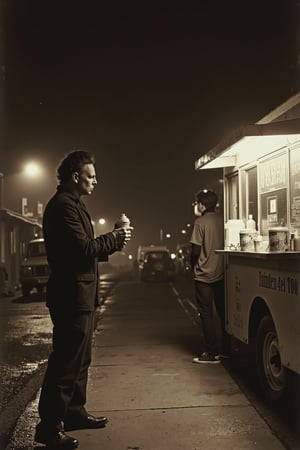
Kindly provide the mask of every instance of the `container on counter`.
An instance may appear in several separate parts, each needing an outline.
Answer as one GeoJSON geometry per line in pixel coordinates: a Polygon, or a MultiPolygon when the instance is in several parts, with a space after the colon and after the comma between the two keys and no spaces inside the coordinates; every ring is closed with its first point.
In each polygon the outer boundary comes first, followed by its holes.
{"type": "Polygon", "coordinates": [[[253,229],[243,229],[239,231],[240,239],[240,250],[243,251],[254,251],[255,249],[254,244],[254,240],[257,235],[257,231],[253,229]]]}
{"type": "Polygon", "coordinates": [[[246,228],[248,229],[252,229],[256,230],[256,222],[253,218],[253,215],[251,214],[250,213],[246,222],[246,228]]]}
{"type": "Polygon", "coordinates": [[[269,234],[269,251],[272,252],[284,252],[289,250],[289,231],[287,227],[272,227],[274,228],[269,228],[268,232],[269,234]]]}
{"type": "Polygon", "coordinates": [[[254,239],[254,248],[255,252],[260,252],[264,251],[263,240],[262,236],[261,235],[257,235],[254,239]]]}
{"type": "Polygon", "coordinates": [[[294,251],[300,251],[300,238],[298,234],[296,234],[294,238],[294,251]]]}
{"type": "Polygon", "coordinates": [[[238,248],[240,244],[240,236],[239,234],[240,230],[245,228],[245,225],[243,221],[238,219],[229,219],[225,225],[225,249],[238,249],[238,248]]]}

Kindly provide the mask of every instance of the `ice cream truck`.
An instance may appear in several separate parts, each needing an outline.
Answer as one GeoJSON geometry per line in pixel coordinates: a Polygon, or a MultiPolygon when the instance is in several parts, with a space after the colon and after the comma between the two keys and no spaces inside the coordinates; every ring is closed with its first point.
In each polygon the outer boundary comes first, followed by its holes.
{"type": "Polygon", "coordinates": [[[254,347],[258,377],[264,396],[271,402],[281,401],[285,396],[290,380],[298,377],[300,372],[300,117],[300,92],[254,124],[240,127],[234,130],[210,150],[195,161],[195,170],[223,168],[224,202],[224,226],[225,248],[216,251],[224,255],[226,318],[226,329],[231,336],[249,347],[254,347]],[[250,214],[252,226],[248,228],[247,224],[250,214]]]}

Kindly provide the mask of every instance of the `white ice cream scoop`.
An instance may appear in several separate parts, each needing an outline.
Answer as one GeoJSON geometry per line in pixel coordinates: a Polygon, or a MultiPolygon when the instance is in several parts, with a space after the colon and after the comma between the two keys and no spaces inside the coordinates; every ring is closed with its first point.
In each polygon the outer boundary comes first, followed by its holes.
{"type": "Polygon", "coordinates": [[[130,220],[126,215],[125,213],[122,213],[116,223],[116,227],[119,228],[128,228],[130,225],[130,220]]]}

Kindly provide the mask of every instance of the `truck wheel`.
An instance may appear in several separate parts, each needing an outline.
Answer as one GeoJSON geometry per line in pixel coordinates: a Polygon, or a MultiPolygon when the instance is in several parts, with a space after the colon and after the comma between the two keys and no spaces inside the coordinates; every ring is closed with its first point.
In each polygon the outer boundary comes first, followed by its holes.
{"type": "Polygon", "coordinates": [[[283,400],[286,392],[287,384],[287,376],[286,371],[281,362],[280,352],[277,334],[274,325],[272,318],[269,316],[264,316],[261,320],[258,328],[257,343],[256,362],[259,382],[265,398],[270,402],[274,403],[283,400]]]}
{"type": "Polygon", "coordinates": [[[31,288],[28,286],[23,286],[21,287],[22,293],[23,296],[28,296],[30,294],[31,288]]]}

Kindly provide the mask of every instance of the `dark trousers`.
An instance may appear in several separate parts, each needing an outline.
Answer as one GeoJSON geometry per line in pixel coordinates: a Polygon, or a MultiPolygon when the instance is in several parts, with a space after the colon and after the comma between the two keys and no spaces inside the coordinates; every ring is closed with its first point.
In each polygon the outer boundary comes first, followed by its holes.
{"type": "Polygon", "coordinates": [[[48,364],[43,383],[39,403],[39,412],[41,420],[46,427],[55,427],[61,423],[67,417],[76,417],[79,415],[87,415],[84,406],[86,402],[86,393],[88,374],[88,369],[91,363],[92,341],[94,325],[94,312],[77,311],[72,313],[64,311],[50,310],[50,313],[53,324],[53,350],[49,357],[48,364]]]}
{"type": "Polygon", "coordinates": [[[215,308],[220,320],[222,331],[222,352],[228,353],[229,351],[230,340],[229,336],[225,330],[225,312],[224,289],[224,282],[222,281],[211,283],[206,283],[194,280],[196,301],[202,325],[204,340],[204,346],[203,350],[213,355],[217,355],[219,352],[217,341],[216,325],[213,306],[215,305],[215,308]]]}

